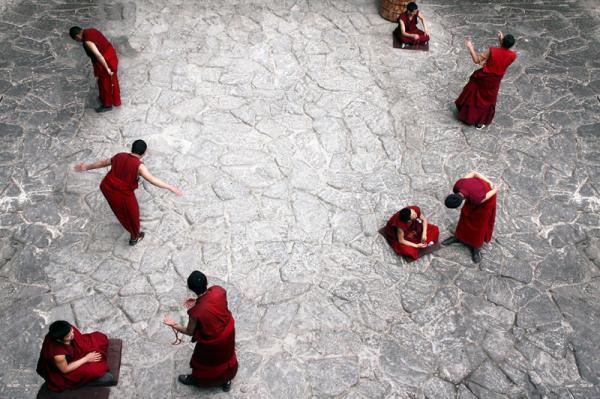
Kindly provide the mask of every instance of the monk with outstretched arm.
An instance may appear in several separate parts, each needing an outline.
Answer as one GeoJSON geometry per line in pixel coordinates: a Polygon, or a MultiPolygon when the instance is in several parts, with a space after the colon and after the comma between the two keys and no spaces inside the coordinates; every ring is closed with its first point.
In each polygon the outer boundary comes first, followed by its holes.
{"type": "Polygon", "coordinates": [[[136,245],[146,234],[140,230],[140,219],[138,202],[134,192],[138,185],[139,175],[145,179],[154,186],[168,190],[179,196],[183,195],[182,191],[178,188],[162,181],[151,174],[143,163],[142,158],[146,152],[147,146],[143,140],[135,140],[130,153],[123,152],[115,155],[111,158],[98,161],[89,164],[81,163],[75,166],[75,171],[80,172],[111,166],[111,168],[100,184],[100,188],[113,212],[121,224],[130,234],[129,246],[136,245]]]}

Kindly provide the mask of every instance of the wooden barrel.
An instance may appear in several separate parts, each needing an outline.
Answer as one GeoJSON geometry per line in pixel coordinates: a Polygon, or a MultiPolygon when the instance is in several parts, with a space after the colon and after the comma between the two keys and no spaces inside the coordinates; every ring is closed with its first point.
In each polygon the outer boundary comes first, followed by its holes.
{"type": "Polygon", "coordinates": [[[406,11],[406,6],[409,2],[415,0],[380,0],[380,15],[385,19],[396,23],[400,15],[406,11]]]}

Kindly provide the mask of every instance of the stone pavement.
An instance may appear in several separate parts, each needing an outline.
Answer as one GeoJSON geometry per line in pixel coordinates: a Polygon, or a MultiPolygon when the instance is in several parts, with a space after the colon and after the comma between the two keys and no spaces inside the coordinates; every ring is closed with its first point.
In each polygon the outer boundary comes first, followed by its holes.
{"type": "Polygon", "coordinates": [[[59,318],[73,321],[83,330],[101,330],[125,340],[122,379],[112,398],[191,398],[200,396],[250,398],[348,397],[353,398],[600,398],[600,146],[598,138],[600,127],[600,19],[589,11],[595,2],[434,0],[421,4],[434,38],[428,54],[391,49],[393,24],[381,19],[372,0],[207,1],[203,0],[113,2],[62,0],[42,2],[12,0],[1,2],[0,31],[0,276],[1,398],[33,398],[41,380],[34,372],[40,344],[49,322],[59,318]],[[447,237],[459,215],[442,207],[453,181],[474,168],[501,184],[495,240],[483,250],[483,263],[474,266],[465,247],[453,246],[409,265],[395,256],[376,232],[396,209],[416,202],[447,237]],[[196,268],[227,289],[236,321],[240,371],[229,394],[177,385],[176,375],[187,372],[192,345],[171,346],[172,332],[160,323],[165,313],[184,318],[185,278],[196,268]],[[105,171],[76,174],[71,168],[79,161],[89,162],[127,149],[137,137],[150,143],[146,164],[155,175],[184,188],[182,199],[144,183],[138,190],[146,239],[133,249],[97,188],[105,171]],[[454,121],[452,103],[474,68],[461,41],[469,34],[480,49],[492,44],[498,29],[517,35],[518,56],[502,86],[494,125],[480,132],[454,121]],[[67,28],[74,24],[100,27],[117,46],[124,106],[114,112],[98,115],[89,62],[80,47],[67,37],[67,28]]]}

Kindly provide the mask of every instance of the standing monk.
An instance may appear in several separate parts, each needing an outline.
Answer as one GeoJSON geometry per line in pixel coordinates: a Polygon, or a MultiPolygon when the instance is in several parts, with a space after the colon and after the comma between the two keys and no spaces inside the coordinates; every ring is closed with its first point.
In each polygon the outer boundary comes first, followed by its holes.
{"type": "Polygon", "coordinates": [[[123,152],[115,155],[111,158],[102,160],[89,164],[81,163],[75,166],[75,170],[79,172],[111,166],[110,170],[99,185],[101,190],[118,220],[130,234],[129,246],[136,245],[145,235],[140,229],[139,206],[134,191],[138,186],[139,175],[155,186],[169,190],[178,196],[184,195],[181,190],[154,177],[148,170],[141,160],[147,149],[146,143],[142,140],[135,140],[130,153],[123,152]]]}
{"type": "Polygon", "coordinates": [[[61,392],[68,389],[76,389],[85,385],[111,385],[114,381],[113,375],[109,371],[107,361],[108,339],[105,334],[98,332],[87,334],[81,334],[79,330],[65,321],[60,320],[52,323],[47,334],[44,339],[36,371],[45,380],[49,390],[55,392],[61,392]]]}
{"type": "Polygon", "coordinates": [[[473,72],[467,84],[455,102],[458,112],[457,118],[467,124],[480,129],[491,123],[494,116],[496,103],[501,81],[508,68],[517,57],[516,53],[510,49],[516,41],[512,35],[504,36],[502,32],[498,32],[499,47],[491,47],[486,52],[478,54],[469,38],[465,38],[465,44],[469,51],[474,63],[483,67],[473,72]]]}
{"type": "Polygon", "coordinates": [[[411,45],[427,45],[430,39],[429,34],[424,17],[421,14],[418,10],[417,4],[413,2],[407,3],[406,12],[402,13],[398,19],[398,27],[395,29],[394,34],[401,43],[411,45]],[[424,32],[417,27],[418,20],[420,20],[423,26],[424,32]]]}
{"type": "Polygon", "coordinates": [[[179,375],[178,380],[185,385],[196,385],[202,387],[213,387],[220,386],[226,393],[231,387],[231,381],[237,373],[238,365],[235,349],[235,333],[234,320],[228,308],[226,292],[222,287],[214,285],[207,289],[207,277],[199,271],[192,271],[187,280],[188,288],[196,294],[198,298],[190,298],[186,300],[185,305],[188,309],[189,320],[186,326],[178,324],[170,316],[165,316],[164,323],[177,332],[192,336],[192,341],[196,343],[190,363],[192,374],[188,375],[179,375]]]}
{"type": "Polygon", "coordinates": [[[113,106],[121,106],[120,89],[117,74],[118,60],[116,52],[112,45],[101,32],[93,28],[83,29],[77,26],[70,28],[69,33],[72,39],[78,42],[82,42],[84,50],[91,60],[93,65],[94,74],[98,79],[99,96],[102,103],[100,107],[95,110],[98,112],[105,112],[111,110],[113,106]]]}
{"type": "Polygon", "coordinates": [[[448,195],[444,202],[447,208],[457,208],[465,201],[461,211],[455,234],[442,242],[443,245],[449,245],[457,242],[461,242],[469,246],[472,252],[472,258],[475,263],[479,263],[481,259],[481,254],[480,250],[485,242],[490,242],[492,237],[495,220],[496,210],[496,197],[497,189],[492,182],[478,172],[470,172],[455,183],[453,190],[453,194],[448,195]]]}
{"type": "Polygon", "coordinates": [[[418,206],[413,205],[402,209],[394,215],[388,222],[384,230],[386,239],[396,254],[416,259],[420,257],[419,251],[423,248],[433,245],[437,242],[439,235],[439,230],[437,226],[430,224],[423,214],[418,206]]]}

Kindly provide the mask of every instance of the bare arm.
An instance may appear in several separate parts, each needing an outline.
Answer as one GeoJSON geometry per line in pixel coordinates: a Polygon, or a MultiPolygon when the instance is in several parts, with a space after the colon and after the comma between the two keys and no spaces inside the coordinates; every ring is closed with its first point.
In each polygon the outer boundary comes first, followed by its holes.
{"type": "Polygon", "coordinates": [[[503,32],[499,31],[498,34],[499,46],[502,47],[503,43],[504,36],[503,32]]]}
{"type": "Polygon", "coordinates": [[[192,336],[196,328],[197,321],[193,318],[190,317],[188,320],[188,324],[185,327],[177,323],[169,316],[165,316],[163,323],[171,327],[177,331],[187,335],[192,336]]]}
{"type": "Polygon", "coordinates": [[[183,195],[182,191],[176,187],[169,184],[153,176],[148,170],[144,164],[141,164],[139,168],[139,172],[142,177],[153,185],[160,188],[166,189],[172,192],[178,196],[183,195]]]}
{"type": "Polygon", "coordinates": [[[398,237],[398,242],[403,245],[409,246],[415,248],[420,248],[424,247],[424,245],[420,243],[418,244],[408,241],[404,239],[404,234],[402,230],[403,229],[398,228],[397,239],[398,237]]]}
{"type": "Polygon", "coordinates": [[[399,22],[400,24],[401,36],[413,39],[417,39],[419,38],[418,34],[414,34],[408,33],[406,31],[404,22],[401,19],[399,22]]]}
{"type": "Polygon", "coordinates": [[[103,56],[99,51],[95,44],[93,42],[89,41],[85,41],[84,44],[88,49],[90,49],[95,56],[96,58],[102,65],[106,70],[109,75],[112,75],[113,73],[107,63],[103,56]]]}
{"type": "Polygon", "coordinates": [[[65,355],[54,356],[54,360],[57,367],[60,371],[64,374],[68,373],[77,369],[83,365],[89,362],[99,362],[102,358],[101,354],[97,352],[91,352],[82,358],[74,362],[68,363],[65,355]]]}
{"type": "Polygon", "coordinates": [[[494,185],[488,178],[481,174],[475,171],[472,171],[463,177],[466,178],[476,178],[482,180],[486,182],[492,187],[494,187],[494,185]]]}
{"type": "Polygon", "coordinates": [[[111,165],[111,159],[103,159],[105,160],[100,160],[93,163],[88,164],[82,163],[75,165],[74,170],[78,172],[81,172],[89,170],[96,169],[104,167],[107,167],[111,165]]]}
{"type": "Polygon", "coordinates": [[[425,34],[429,35],[429,32],[426,23],[425,19],[420,13],[416,15],[420,20],[423,26],[423,30],[425,33],[425,34]]]}
{"type": "Polygon", "coordinates": [[[422,226],[423,224],[422,241],[424,243],[426,243],[427,239],[427,231],[428,221],[424,215],[422,214],[421,213],[422,226]]]}
{"type": "Polygon", "coordinates": [[[495,187],[493,189],[487,192],[485,197],[484,198],[481,202],[482,203],[486,202],[488,200],[493,197],[497,193],[498,189],[499,188],[495,187]]]}
{"type": "Polygon", "coordinates": [[[485,52],[481,53],[478,54],[475,49],[473,44],[469,37],[465,39],[465,44],[468,49],[474,63],[479,65],[483,65],[487,60],[489,57],[489,50],[485,52]]]}

